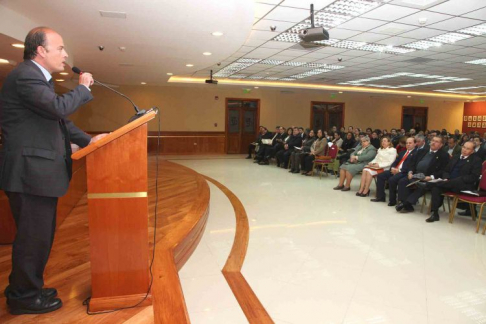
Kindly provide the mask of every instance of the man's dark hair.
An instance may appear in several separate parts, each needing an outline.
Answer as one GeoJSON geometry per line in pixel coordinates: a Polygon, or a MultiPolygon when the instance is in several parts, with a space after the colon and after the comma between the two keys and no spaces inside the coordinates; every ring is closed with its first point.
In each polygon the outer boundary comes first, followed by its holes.
{"type": "Polygon", "coordinates": [[[37,47],[40,46],[46,47],[46,31],[51,30],[46,27],[36,27],[29,32],[26,37],[24,47],[25,45],[24,51],[24,55],[23,60],[30,60],[34,59],[37,55],[37,47]]]}

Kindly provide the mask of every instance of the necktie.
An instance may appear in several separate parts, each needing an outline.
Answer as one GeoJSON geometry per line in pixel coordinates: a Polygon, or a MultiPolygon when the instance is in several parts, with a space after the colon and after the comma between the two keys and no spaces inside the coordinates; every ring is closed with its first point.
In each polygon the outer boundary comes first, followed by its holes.
{"type": "Polygon", "coordinates": [[[398,169],[400,170],[403,163],[406,159],[408,156],[410,151],[407,151],[404,155],[400,161],[397,166],[398,169]]]}

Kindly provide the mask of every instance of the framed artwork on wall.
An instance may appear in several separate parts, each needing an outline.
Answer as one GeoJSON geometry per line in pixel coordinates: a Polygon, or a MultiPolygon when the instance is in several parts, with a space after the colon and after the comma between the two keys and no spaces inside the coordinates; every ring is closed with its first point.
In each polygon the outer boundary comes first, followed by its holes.
{"type": "Polygon", "coordinates": [[[472,121],[472,116],[468,116],[468,121],[472,121]]]}
{"type": "Polygon", "coordinates": [[[477,121],[482,121],[482,119],[483,121],[482,116],[478,116],[477,119],[477,121]]]}
{"type": "Polygon", "coordinates": [[[468,121],[467,120],[467,116],[464,116],[463,119],[464,122],[468,121]]]}
{"type": "Polygon", "coordinates": [[[467,127],[470,128],[472,123],[473,122],[468,122],[467,127]]]}
{"type": "Polygon", "coordinates": [[[482,128],[486,128],[486,122],[482,122],[482,128]]]}
{"type": "Polygon", "coordinates": [[[472,122],[472,128],[476,128],[476,122],[472,122]]]}
{"type": "Polygon", "coordinates": [[[472,118],[473,121],[477,121],[477,116],[473,116],[473,120],[472,118]]]}

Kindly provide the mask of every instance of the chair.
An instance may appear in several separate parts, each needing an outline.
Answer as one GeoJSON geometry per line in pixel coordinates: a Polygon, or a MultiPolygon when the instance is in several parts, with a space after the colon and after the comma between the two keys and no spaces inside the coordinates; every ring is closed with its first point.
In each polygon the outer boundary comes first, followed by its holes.
{"type": "MultiPolygon", "coordinates": [[[[328,153],[324,156],[316,156],[316,157],[313,163],[312,174],[313,176],[316,166],[321,166],[320,175],[319,173],[320,179],[324,170],[325,170],[326,174],[327,177],[328,175],[328,170],[327,166],[335,163],[336,157],[338,152],[338,148],[335,144],[331,146],[326,148],[328,153]]],[[[337,174],[335,170],[335,172],[337,178],[337,174]]]]}
{"type": "MultiPolygon", "coordinates": [[[[476,233],[478,233],[480,226],[483,209],[486,204],[486,196],[476,196],[465,194],[460,193],[458,194],[454,194],[455,196],[453,203],[453,207],[450,213],[449,222],[452,223],[455,215],[455,211],[458,203],[463,202],[468,203],[471,209],[471,213],[474,221],[475,217],[475,206],[478,205],[480,206],[480,210],[477,219],[476,233]]],[[[486,164],[484,161],[482,167],[482,171],[478,189],[482,191],[486,192],[486,176],[484,176],[486,172],[486,164]]],[[[482,233],[484,235],[486,231],[486,224],[483,230],[482,233]]]]}

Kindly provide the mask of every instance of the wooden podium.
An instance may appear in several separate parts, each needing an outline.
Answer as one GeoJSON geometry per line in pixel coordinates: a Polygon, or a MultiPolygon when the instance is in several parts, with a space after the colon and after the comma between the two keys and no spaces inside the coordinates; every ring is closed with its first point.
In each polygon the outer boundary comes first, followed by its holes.
{"type": "MultiPolygon", "coordinates": [[[[156,112],[149,112],[138,119],[124,126],[98,141],[73,154],[71,159],[78,160],[86,156],[90,251],[92,295],[90,303],[90,311],[95,312],[133,306],[142,301],[147,293],[149,285],[148,201],[147,164],[147,122],[155,117],[156,112]]],[[[151,295],[140,306],[151,305],[151,295]]]]}

